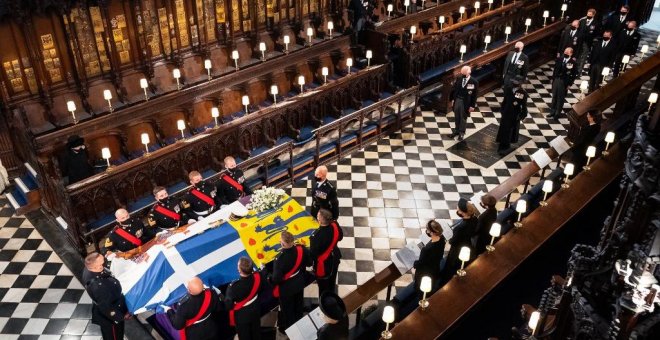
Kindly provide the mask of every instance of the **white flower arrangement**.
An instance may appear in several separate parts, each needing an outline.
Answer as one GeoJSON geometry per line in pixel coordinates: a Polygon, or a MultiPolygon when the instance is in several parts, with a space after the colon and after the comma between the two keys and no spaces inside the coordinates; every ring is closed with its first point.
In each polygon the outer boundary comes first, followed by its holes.
{"type": "Polygon", "coordinates": [[[264,187],[253,192],[250,203],[248,206],[249,209],[253,209],[258,213],[271,209],[275,207],[279,204],[281,196],[285,194],[284,190],[271,187],[264,187]]]}

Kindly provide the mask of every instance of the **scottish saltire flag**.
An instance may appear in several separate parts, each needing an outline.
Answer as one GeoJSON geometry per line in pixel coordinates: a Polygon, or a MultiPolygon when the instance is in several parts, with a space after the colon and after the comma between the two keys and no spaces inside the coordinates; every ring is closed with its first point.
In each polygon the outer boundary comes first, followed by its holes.
{"type": "Polygon", "coordinates": [[[309,237],[318,226],[316,220],[298,204],[295,200],[288,196],[283,196],[282,201],[275,209],[269,210],[258,214],[254,211],[250,211],[247,216],[237,221],[228,221],[239,234],[244,247],[252,260],[258,265],[267,263],[273,260],[277,254],[280,248],[280,233],[285,230],[293,234],[297,242],[304,245],[309,245],[309,237]]]}
{"type": "Polygon", "coordinates": [[[208,225],[220,219],[227,221],[233,206],[226,207],[191,226],[187,235],[176,234],[167,239],[180,238],[179,242],[174,245],[155,245],[147,251],[149,258],[146,262],[136,263],[119,259],[113,261],[111,269],[121,283],[129,311],[135,314],[150,310],[160,310],[159,306],[175,304],[186,292],[185,282],[194,276],[199,276],[206,285],[220,286],[238,278],[237,263],[240,256],[249,256],[257,265],[269,262],[275,257],[279,248],[279,234],[284,230],[290,231],[301,244],[309,244],[309,237],[318,224],[300,205],[288,196],[284,196],[282,202],[275,209],[257,214],[251,210],[247,216],[236,221],[225,222],[213,229],[207,229],[208,225]]]}

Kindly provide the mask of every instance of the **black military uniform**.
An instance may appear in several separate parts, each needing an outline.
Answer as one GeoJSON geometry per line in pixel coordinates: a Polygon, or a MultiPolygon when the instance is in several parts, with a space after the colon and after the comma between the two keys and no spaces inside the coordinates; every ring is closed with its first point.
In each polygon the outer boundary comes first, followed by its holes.
{"type": "Polygon", "coordinates": [[[182,204],[189,204],[190,208],[189,211],[192,217],[196,219],[204,218],[216,210],[217,205],[216,198],[216,187],[213,185],[202,181],[194,185],[193,185],[182,200],[182,204]]]}
{"type": "Polygon", "coordinates": [[[594,91],[599,88],[603,78],[602,75],[602,71],[604,67],[611,67],[614,58],[616,47],[616,41],[602,39],[595,42],[589,58],[589,63],[591,64],[589,74],[589,90],[594,91]]]}
{"type": "Polygon", "coordinates": [[[622,59],[624,55],[629,55],[631,60],[636,54],[640,44],[641,36],[637,29],[632,30],[628,29],[624,29],[617,34],[616,39],[617,44],[618,48],[616,49],[617,53],[614,59],[614,69],[613,73],[615,77],[618,76],[620,70],[622,65],[622,59]]]}
{"type": "Polygon", "coordinates": [[[106,270],[99,272],[94,272],[84,269],[82,277],[86,290],[93,302],[92,311],[92,322],[100,326],[102,335],[104,340],[119,340],[123,339],[124,331],[124,318],[128,311],[122,291],[120,282],[112,276],[110,272],[106,270]]]}
{"type": "Polygon", "coordinates": [[[313,264],[308,250],[303,245],[296,245],[288,249],[282,248],[274,261],[273,270],[270,281],[275,287],[273,294],[275,297],[279,297],[281,314],[278,320],[278,328],[283,331],[303,317],[305,279],[306,272],[304,268],[313,264]]]}
{"type": "Polygon", "coordinates": [[[584,38],[581,31],[580,32],[579,27],[574,27],[570,25],[565,28],[560,37],[559,46],[558,44],[557,54],[561,56],[566,48],[571,47],[573,50],[573,56],[579,56],[580,54],[584,38]]]}
{"type": "Polygon", "coordinates": [[[518,88],[505,89],[504,98],[501,107],[501,115],[500,126],[495,140],[500,144],[498,150],[503,153],[507,152],[511,143],[515,143],[518,142],[520,121],[528,115],[527,104],[528,94],[522,87],[516,87],[518,88]]]}
{"type": "Polygon", "coordinates": [[[107,237],[104,245],[103,254],[108,251],[113,252],[117,251],[124,252],[134,249],[151,240],[155,236],[154,229],[146,228],[139,218],[132,217],[125,221],[117,224],[107,237]]]}
{"type": "Polygon", "coordinates": [[[349,327],[348,318],[345,305],[340,297],[333,293],[324,293],[320,298],[319,304],[322,312],[327,318],[337,321],[335,324],[328,323],[322,327],[317,332],[317,340],[349,340],[349,327]]]}
{"type": "Polygon", "coordinates": [[[186,202],[181,202],[176,198],[168,196],[165,200],[157,201],[152,208],[148,215],[148,223],[150,228],[171,229],[187,224],[190,215],[186,212],[191,206],[186,202]]]}
{"type": "Polygon", "coordinates": [[[573,83],[577,75],[578,68],[577,61],[573,56],[569,57],[562,56],[556,59],[553,72],[552,95],[552,100],[550,108],[551,110],[549,117],[557,119],[562,112],[565,99],[568,89],[573,83]]]}
{"type": "Polygon", "coordinates": [[[313,199],[311,211],[311,215],[316,219],[318,212],[321,208],[329,210],[332,214],[335,221],[338,217],[339,211],[339,207],[336,188],[327,179],[320,183],[316,179],[312,186],[312,193],[313,199]]]}
{"type": "Polygon", "coordinates": [[[253,274],[245,277],[241,277],[230,284],[227,289],[225,299],[225,304],[226,308],[234,316],[230,316],[230,324],[235,327],[239,339],[253,340],[261,338],[261,313],[258,296],[264,285],[264,276],[259,272],[254,272],[253,274]]]}
{"type": "Polygon", "coordinates": [[[322,226],[315,230],[310,237],[310,252],[314,262],[314,271],[319,288],[319,295],[327,291],[336,293],[336,281],[339,263],[342,256],[338,244],[343,238],[343,233],[342,228],[334,221],[327,226],[322,226]]]}
{"type": "Polygon", "coordinates": [[[175,329],[179,330],[180,340],[188,339],[192,340],[215,339],[219,337],[218,330],[219,326],[215,320],[213,314],[220,311],[222,306],[219,297],[213,289],[207,288],[198,295],[193,295],[187,294],[177,303],[176,310],[172,309],[168,310],[167,313],[169,319],[175,329]]]}
{"type": "Polygon", "coordinates": [[[455,116],[455,122],[454,133],[452,136],[458,135],[461,141],[466,130],[467,119],[469,115],[469,108],[476,109],[476,103],[478,88],[478,83],[474,78],[461,75],[456,80],[453,86],[450,96],[450,100],[454,101],[453,108],[455,116]]]}
{"type": "Polygon", "coordinates": [[[521,51],[514,50],[508,53],[504,63],[503,72],[503,86],[505,89],[513,86],[513,80],[523,83],[526,81],[528,74],[529,60],[527,55],[521,51]]]}
{"type": "Polygon", "coordinates": [[[233,169],[227,169],[226,173],[221,176],[216,185],[217,187],[217,191],[216,202],[222,205],[230,204],[242,197],[246,195],[251,195],[252,193],[249,187],[245,186],[245,179],[243,171],[237,168],[233,169]]]}
{"type": "Polygon", "coordinates": [[[601,25],[600,21],[592,17],[584,17],[579,20],[578,30],[582,37],[583,42],[578,57],[578,68],[579,72],[581,72],[589,54],[594,44],[595,39],[601,35],[601,25]]]}

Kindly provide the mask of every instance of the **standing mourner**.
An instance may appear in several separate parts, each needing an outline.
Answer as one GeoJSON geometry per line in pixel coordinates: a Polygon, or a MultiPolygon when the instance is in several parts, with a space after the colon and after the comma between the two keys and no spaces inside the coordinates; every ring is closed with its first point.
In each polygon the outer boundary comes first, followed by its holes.
{"type": "Polygon", "coordinates": [[[579,30],[580,20],[573,20],[570,26],[566,27],[562,33],[560,39],[556,55],[557,58],[561,57],[562,53],[565,49],[569,47],[573,49],[575,55],[579,57],[582,46],[584,38],[581,31],[579,30]]]}
{"type": "Polygon", "coordinates": [[[441,275],[440,264],[444,254],[444,250],[446,242],[442,234],[442,227],[436,220],[430,220],[426,226],[426,234],[430,237],[430,241],[422,248],[419,258],[414,264],[415,271],[414,276],[415,287],[420,299],[422,298],[422,294],[420,287],[422,277],[427,276],[431,278],[433,288],[432,293],[439,286],[441,275]]]}
{"type": "Polygon", "coordinates": [[[600,20],[596,19],[597,11],[593,8],[591,8],[587,11],[587,15],[579,20],[579,31],[582,36],[583,40],[583,45],[581,49],[578,58],[579,70],[581,73],[583,67],[592,48],[596,39],[600,36],[601,29],[601,25],[600,20]]]}
{"type": "Polygon", "coordinates": [[[471,72],[471,66],[463,66],[461,69],[461,76],[457,77],[451,92],[450,98],[455,116],[454,132],[449,136],[452,138],[458,137],[459,141],[463,140],[465,134],[468,115],[476,109],[476,103],[478,88],[478,82],[470,76],[471,72]]]}
{"type": "Polygon", "coordinates": [[[501,118],[496,140],[499,144],[498,151],[499,155],[505,155],[510,152],[511,144],[518,142],[520,122],[528,115],[527,103],[528,93],[519,85],[521,84],[514,80],[512,88],[505,88],[503,101],[501,105],[501,118]]]}
{"type": "Polygon", "coordinates": [[[572,85],[577,75],[578,68],[577,65],[577,61],[573,56],[573,48],[567,47],[564,51],[563,55],[555,60],[555,64],[553,72],[552,95],[552,100],[550,108],[551,112],[548,116],[548,118],[558,119],[562,113],[566,95],[570,86],[572,85]]]}
{"type": "Polygon", "coordinates": [[[339,207],[337,195],[337,191],[333,184],[327,180],[328,170],[326,166],[320,166],[316,168],[314,180],[312,184],[312,192],[313,198],[311,213],[312,217],[317,217],[318,211],[321,209],[326,209],[332,212],[332,220],[337,220],[339,213],[339,207]]]}
{"type": "Polygon", "coordinates": [[[620,31],[616,37],[617,47],[616,51],[617,51],[614,61],[614,69],[613,74],[616,78],[621,70],[623,56],[628,55],[632,61],[638,50],[641,39],[641,35],[638,31],[636,21],[629,21],[626,29],[620,31]]]}
{"type": "Polygon", "coordinates": [[[317,340],[349,340],[349,327],[348,318],[345,305],[343,301],[336,293],[327,292],[322,294],[319,302],[321,311],[325,317],[326,324],[317,331],[317,340]]]}
{"type": "Polygon", "coordinates": [[[179,336],[180,340],[208,340],[217,339],[218,335],[218,325],[215,320],[214,313],[220,311],[221,305],[218,295],[213,289],[204,287],[203,283],[199,277],[194,277],[187,282],[188,294],[181,298],[177,304],[176,310],[167,308],[167,315],[173,327],[179,331],[179,336]]]}
{"type": "Polygon", "coordinates": [[[102,336],[104,340],[122,340],[124,336],[124,320],[130,316],[125,301],[120,282],[107,271],[104,266],[104,257],[98,253],[91,253],[85,259],[85,268],[83,272],[82,277],[86,290],[93,302],[92,311],[92,323],[99,325],[101,329],[102,336]]]}
{"type": "Polygon", "coordinates": [[[589,57],[590,68],[589,73],[589,91],[592,92],[599,88],[603,78],[602,73],[603,67],[611,67],[614,59],[616,47],[616,41],[612,41],[612,32],[608,30],[603,32],[603,38],[595,42],[589,57]]]}
{"type": "Polygon", "coordinates": [[[524,44],[522,41],[518,41],[515,45],[514,50],[508,53],[505,59],[503,70],[503,89],[512,88],[514,80],[520,83],[524,83],[528,77],[529,60],[528,56],[523,52],[524,44]]]}
{"type": "Polygon", "coordinates": [[[332,218],[330,211],[324,209],[320,209],[317,216],[320,226],[310,237],[310,252],[314,262],[314,271],[319,289],[319,296],[324,292],[336,292],[336,284],[338,268],[342,255],[337,243],[343,239],[343,232],[340,226],[332,218]]]}

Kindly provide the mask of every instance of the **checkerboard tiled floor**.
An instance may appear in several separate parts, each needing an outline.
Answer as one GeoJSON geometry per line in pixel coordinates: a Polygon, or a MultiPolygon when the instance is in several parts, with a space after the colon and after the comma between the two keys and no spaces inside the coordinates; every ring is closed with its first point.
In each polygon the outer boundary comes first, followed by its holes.
{"type": "Polygon", "coordinates": [[[5,339],[49,339],[100,339],[100,329],[90,322],[92,302],[79,281],[63,263],[60,258],[26,218],[13,215],[13,211],[4,198],[0,198],[0,281],[0,338],[5,339]]]}
{"type": "MultiPolygon", "coordinates": [[[[429,218],[454,219],[456,204],[460,196],[467,197],[478,191],[488,192],[530,161],[529,155],[540,148],[547,148],[550,140],[559,135],[565,135],[568,122],[566,118],[555,121],[545,119],[549,111],[552,62],[530,72],[528,90],[530,94],[529,115],[521,125],[521,133],[531,137],[529,141],[489,168],[482,168],[445,150],[458,142],[448,138],[453,115],[437,115],[429,111],[421,112],[413,125],[330,166],[330,179],[337,184],[341,209],[339,222],[344,228],[344,239],[340,244],[344,256],[338,277],[340,295],[347,294],[389,264],[391,254],[410,241],[416,241],[429,218]]],[[[99,339],[99,327],[90,323],[91,301],[80,283],[29,221],[23,217],[14,215],[4,198],[0,197],[0,339],[99,339]]],[[[468,120],[468,135],[498,121],[501,89],[486,94],[478,99],[479,110],[468,120]]],[[[301,181],[290,189],[290,194],[302,204],[310,205],[310,181],[301,181]]],[[[644,31],[642,44],[649,44],[653,53],[657,32],[644,31]]],[[[578,81],[570,90],[565,109],[578,101],[578,81]]],[[[406,274],[395,283],[398,288],[412,281],[411,274],[406,274]]],[[[316,286],[312,284],[305,292],[309,298],[317,296],[316,286]]],[[[376,299],[384,300],[386,292],[381,292],[376,299]]],[[[640,59],[633,58],[633,66],[640,59]]]]}

